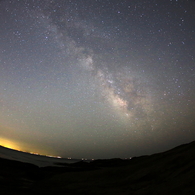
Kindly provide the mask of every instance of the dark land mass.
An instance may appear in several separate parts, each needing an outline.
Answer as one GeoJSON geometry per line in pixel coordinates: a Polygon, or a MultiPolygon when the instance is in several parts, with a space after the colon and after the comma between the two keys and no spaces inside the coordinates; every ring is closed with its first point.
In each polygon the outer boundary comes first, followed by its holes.
{"type": "Polygon", "coordinates": [[[159,195],[195,195],[195,141],[188,144],[182,145],[165,152],[146,156],[135,157],[130,160],[114,159],[96,160],[89,162],[80,161],[80,162],[69,164],[64,163],[59,165],[63,167],[39,167],[32,164],[0,158],[0,194],[4,195],[11,194],[31,194],[41,195],[60,194],[103,194],[152,195],[158,194],[159,195]]]}

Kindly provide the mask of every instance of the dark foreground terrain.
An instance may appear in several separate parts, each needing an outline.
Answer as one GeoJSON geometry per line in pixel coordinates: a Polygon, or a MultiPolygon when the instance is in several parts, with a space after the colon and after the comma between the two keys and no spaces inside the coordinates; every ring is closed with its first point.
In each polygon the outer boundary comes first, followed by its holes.
{"type": "Polygon", "coordinates": [[[195,142],[191,142],[191,143],[180,146],[168,151],[148,156],[135,157],[130,160],[113,159],[107,160],[97,160],[89,162],[79,162],[71,164],[63,164],[63,167],[39,167],[35,165],[1,158],[0,161],[0,194],[4,195],[11,194],[34,194],[38,195],[63,194],[107,194],[152,195],[156,194],[161,195],[181,195],[179,194],[186,195],[195,194],[195,142]]]}

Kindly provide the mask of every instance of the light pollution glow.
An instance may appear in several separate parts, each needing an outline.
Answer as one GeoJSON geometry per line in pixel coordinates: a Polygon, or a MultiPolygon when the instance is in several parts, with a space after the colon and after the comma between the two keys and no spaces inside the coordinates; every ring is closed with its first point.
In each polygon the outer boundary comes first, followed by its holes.
{"type": "Polygon", "coordinates": [[[1,146],[11,149],[19,151],[33,154],[42,155],[48,156],[55,157],[55,155],[50,154],[51,150],[47,150],[50,152],[48,153],[47,151],[41,150],[39,149],[41,148],[34,148],[33,150],[33,147],[29,145],[28,144],[28,147],[26,143],[22,145],[22,143],[20,142],[15,141],[10,139],[4,138],[0,138],[0,146],[1,146]]]}

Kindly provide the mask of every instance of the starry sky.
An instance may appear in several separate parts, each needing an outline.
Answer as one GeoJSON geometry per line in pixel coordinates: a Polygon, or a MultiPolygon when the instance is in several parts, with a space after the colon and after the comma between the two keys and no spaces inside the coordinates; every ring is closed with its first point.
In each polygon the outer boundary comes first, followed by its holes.
{"type": "Polygon", "coordinates": [[[195,1],[191,0],[120,0],[68,0],[64,1],[56,0],[0,0],[0,145],[24,151],[65,157],[80,158],[124,158],[160,152],[195,139],[195,21],[195,1]]]}

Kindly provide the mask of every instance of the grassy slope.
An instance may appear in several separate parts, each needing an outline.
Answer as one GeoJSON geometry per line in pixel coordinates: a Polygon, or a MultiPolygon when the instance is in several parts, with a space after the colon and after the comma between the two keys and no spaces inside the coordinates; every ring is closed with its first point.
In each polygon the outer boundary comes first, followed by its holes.
{"type": "Polygon", "coordinates": [[[3,160],[0,161],[0,166],[3,168],[0,173],[0,178],[1,188],[3,192],[10,192],[10,194],[14,191],[18,191],[19,194],[85,194],[156,194],[160,195],[163,194],[195,194],[195,187],[194,183],[195,179],[195,142],[184,145],[178,147],[163,153],[156,154],[149,156],[136,157],[128,161],[123,161],[119,159],[92,161],[90,164],[86,163],[77,163],[68,167],[60,168],[49,167],[45,168],[39,168],[33,165],[9,161],[11,163],[2,163],[3,160]],[[4,187],[9,185],[11,187],[4,187]]]}

